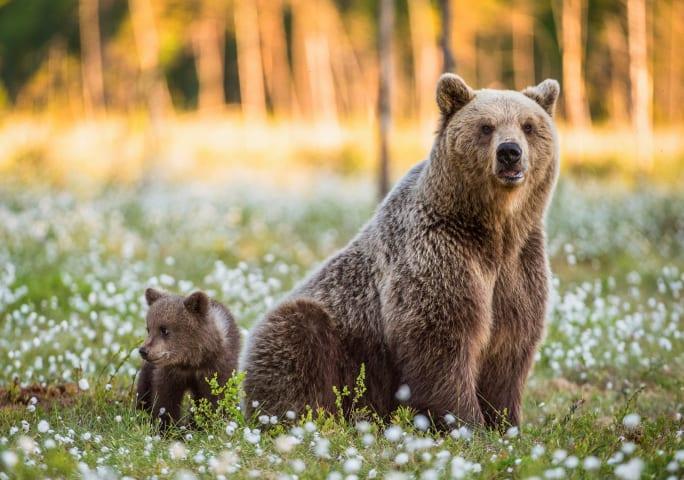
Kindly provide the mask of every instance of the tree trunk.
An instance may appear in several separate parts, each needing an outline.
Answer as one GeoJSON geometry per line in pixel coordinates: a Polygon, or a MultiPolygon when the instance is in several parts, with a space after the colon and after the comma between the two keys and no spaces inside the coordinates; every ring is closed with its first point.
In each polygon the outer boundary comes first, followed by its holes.
{"type": "Polygon", "coordinates": [[[258,5],[263,64],[266,87],[275,115],[281,117],[287,117],[291,115],[293,109],[294,95],[287,49],[287,39],[283,19],[283,0],[259,0],[258,5]]]}
{"type": "Polygon", "coordinates": [[[253,0],[234,0],[234,15],[237,50],[240,91],[242,111],[245,119],[260,121],[266,118],[266,104],[259,32],[256,6],[253,0]]]}
{"type": "Polygon", "coordinates": [[[629,95],[627,83],[628,73],[629,69],[626,39],[618,18],[606,21],[604,32],[605,43],[608,49],[610,58],[610,85],[609,100],[610,116],[615,125],[625,126],[628,122],[629,117],[627,108],[629,95]]]}
{"type": "Polygon", "coordinates": [[[379,21],[380,25],[379,44],[379,82],[378,105],[379,127],[379,165],[378,192],[381,199],[389,192],[389,135],[391,124],[391,87],[392,65],[392,40],[394,24],[394,5],[393,0],[380,0],[379,21]]]}
{"type": "Polygon", "coordinates": [[[88,115],[103,113],[105,107],[103,73],[99,19],[99,0],[79,0],[79,23],[82,65],[82,74],[84,107],[88,115]]]}
{"type": "Polygon", "coordinates": [[[416,85],[415,91],[417,96],[418,117],[422,126],[428,123],[434,118],[434,92],[439,74],[439,55],[436,45],[436,35],[432,8],[428,0],[412,0],[409,4],[409,19],[411,39],[413,54],[414,78],[416,85]]]}
{"type": "Polygon", "coordinates": [[[441,24],[440,46],[442,51],[442,72],[452,72],[456,69],[455,61],[451,46],[452,38],[452,15],[451,0],[440,0],[441,24]]]}
{"type": "Polygon", "coordinates": [[[562,9],[562,55],[563,83],[566,119],[570,126],[578,128],[587,128],[591,123],[586,96],[583,65],[583,18],[584,0],[563,0],[562,9]]]}
{"type": "Polygon", "coordinates": [[[451,5],[453,12],[453,17],[457,19],[457,28],[452,29],[454,56],[458,60],[457,73],[468,81],[469,83],[482,86],[481,80],[478,76],[478,65],[479,61],[476,43],[477,37],[477,25],[479,22],[476,13],[467,0],[451,0],[451,5]]]}
{"type": "Polygon", "coordinates": [[[652,162],[652,102],[653,94],[652,81],[649,69],[647,51],[646,10],[645,0],[627,0],[629,58],[630,66],[630,83],[632,106],[632,121],[637,143],[637,160],[641,168],[650,169],[652,162]]]}
{"type": "Polygon", "coordinates": [[[527,6],[517,2],[516,7],[511,14],[512,26],[512,55],[514,79],[515,88],[519,90],[531,85],[535,84],[534,55],[534,23],[533,18],[527,10],[527,6]]]}
{"type": "Polygon", "coordinates": [[[668,116],[668,120],[672,123],[680,121],[684,118],[680,106],[684,98],[682,98],[682,87],[684,72],[682,66],[684,64],[679,48],[681,43],[681,39],[684,38],[684,23],[681,18],[684,18],[684,2],[674,0],[671,2],[670,25],[669,56],[669,81],[667,109],[668,116]]]}
{"type": "Polygon", "coordinates": [[[224,54],[225,32],[223,2],[212,2],[205,0],[202,4],[200,17],[193,27],[192,36],[193,48],[196,60],[196,66],[199,84],[199,111],[203,113],[214,113],[220,111],[225,104],[224,85],[224,54]]]}
{"type": "Polygon", "coordinates": [[[154,10],[151,0],[129,0],[129,6],[141,74],[141,91],[147,102],[152,122],[156,125],[173,108],[167,84],[159,64],[159,42],[154,10]]]}

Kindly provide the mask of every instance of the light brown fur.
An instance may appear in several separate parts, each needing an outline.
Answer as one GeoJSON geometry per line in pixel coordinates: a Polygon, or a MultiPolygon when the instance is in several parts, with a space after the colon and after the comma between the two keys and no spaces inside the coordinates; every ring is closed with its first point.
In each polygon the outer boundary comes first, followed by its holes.
{"type": "Polygon", "coordinates": [[[430,158],[412,169],[395,187],[356,238],[309,277],[255,327],[245,356],[247,411],[252,412],[254,400],[264,412],[279,415],[290,409],[301,412],[303,404],[332,410],[330,384],[351,387],[362,363],[366,365],[366,404],[385,417],[402,402],[433,417],[438,425],[447,413],[467,424],[497,426],[519,423],[523,389],[544,325],[549,273],[544,244],[544,216],[558,175],[558,144],[552,116],[559,89],[556,81],[547,80],[522,92],[470,89],[460,77],[445,73],[437,86],[437,102],[442,116],[430,158]],[[410,388],[410,399],[397,399],[394,393],[404,384],[410,388]]]}

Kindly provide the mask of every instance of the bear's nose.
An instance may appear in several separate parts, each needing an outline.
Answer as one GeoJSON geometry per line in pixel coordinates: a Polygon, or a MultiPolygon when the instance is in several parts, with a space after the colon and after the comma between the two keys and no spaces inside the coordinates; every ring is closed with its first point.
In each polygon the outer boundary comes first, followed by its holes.
{"type": "Polygon", "coordinates": [[[146,360],[148,355],[148,352],[146,348],[144,347],[140,347],[139,350],[140,357],[146,360]]]}
{"type": "Polygon", "coordinates": [[[496,153],[497,161],[508,167],[516,165],[520,160],[522,155],[522,151],[520,147],[517,143],[511,142],[506,142],[500,144],[497,148],[496,153]]]}

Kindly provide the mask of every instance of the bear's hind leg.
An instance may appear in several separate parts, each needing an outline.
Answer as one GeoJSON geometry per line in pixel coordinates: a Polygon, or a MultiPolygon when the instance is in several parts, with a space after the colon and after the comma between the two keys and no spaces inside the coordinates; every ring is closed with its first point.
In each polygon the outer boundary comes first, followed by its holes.
{"type": "Polygon", "coordinates": [[[307,405],[315,409],[320,407],[330,412],[335,412],[334,386],[341,387],[343,380],[342,369],[348,368],[348,362],[338,333],[329,315],[319,303],[308,299],[300,299],[284,303],[271,312],[256,328],[252,334],[246,359],[244,388],[246,395],[245,407],[247,416],[252,415],[255,409],[267,414],[281,416],[289,411],[301,414],[307,405]]]}

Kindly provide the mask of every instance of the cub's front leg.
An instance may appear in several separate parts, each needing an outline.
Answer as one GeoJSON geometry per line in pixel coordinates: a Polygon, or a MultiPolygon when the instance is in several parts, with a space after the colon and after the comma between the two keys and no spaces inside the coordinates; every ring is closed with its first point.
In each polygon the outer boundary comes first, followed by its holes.
{"type": "Polygon", "coordinates": [[[400,373],[401,383],[408,385],[411,395],[407,402],[411,407],[431,415],[435,422],[441,424],[446,414],[453,414],[460,422],[474,426],[484,425],[484,419],[477,397],[477,383],[480,354],[488,338],[491,321],[491,315],[486,288],[481,281],[464,270],[452,274],[456,276],[445,281],[444,276],[416,278],[405,272],[388,290],[384,310],[388,340],[400,373]]]}
{"type": "Polygon", "coordinates": [[[160,420],[162,430],[167,429],[171,424],[175,424],[180,419],[182,400],[184,394],[188,387],[187,380],[184,376],[176,374],[165,369],[155,369],[152,382],[153,388],[153,398],[152,415],[160,420]]]}
{"type": "Polygon", "coordinates": [[[153,378],[154,368],[152,364],[146,361],[143,361],[143,365],[138,376],[136,402],[136,408],[150,412],[152,408],[153,392],[153,378]]]}

